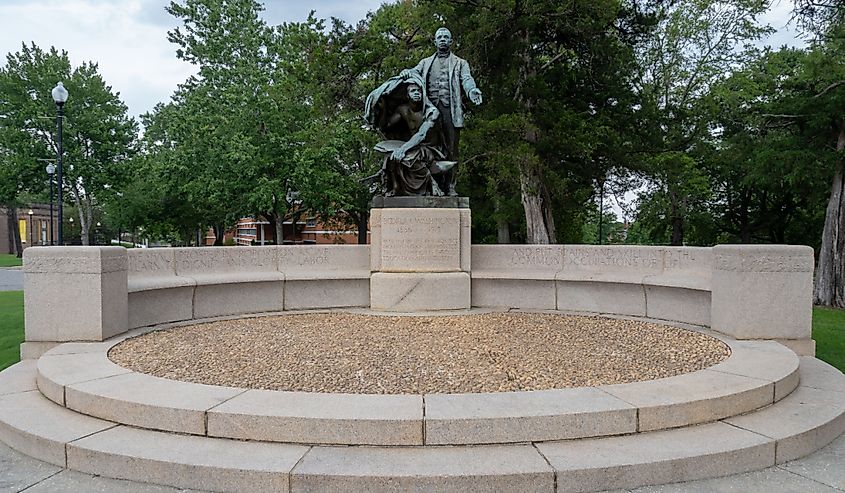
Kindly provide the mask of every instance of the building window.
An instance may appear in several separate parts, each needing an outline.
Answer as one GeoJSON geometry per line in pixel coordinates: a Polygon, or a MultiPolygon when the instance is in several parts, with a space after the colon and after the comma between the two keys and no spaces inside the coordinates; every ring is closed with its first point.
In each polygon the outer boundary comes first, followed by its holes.
{"type": "Polygon", "coordinates": [[[23,243],[27,243],[27,227],[26,220],[24,219],[20,219],[19,222],[19,231],[22,244],[23,243]]]}
{"type": "Polygon", "coordinates": [[[317,222],[316,218],[309,218],[306,223],[306,227],[312,228],[316,227],[317,223],[317,222]]]}

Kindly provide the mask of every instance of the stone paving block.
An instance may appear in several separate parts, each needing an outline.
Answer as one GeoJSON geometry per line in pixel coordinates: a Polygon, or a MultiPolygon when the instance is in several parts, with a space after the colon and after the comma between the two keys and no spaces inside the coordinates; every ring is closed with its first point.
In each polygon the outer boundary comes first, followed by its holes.
{"type": "Polygon", "coordinates": [[[725,373],[705,370],[668,378],[624,384],[601,386],[602,390],[639,408],[639,431],[649,431],[690,425],[713,421],[758,409],[773,403],[774,384],[766,381],[725,373]]]}
{"type": "Polygon", "coordinates": [[[426,412],[426,444],[479,444],[558,440],[575,438],[633,433],[637,431],[637,408],[594,388],[578,388],[544,391],[471,394],[434,394],[425,396],[426,412]]]}
{"type": "Polygon", "coordinates": [[[65,444],[76,439],[113,427],[114,423],[109,422],[76,413],[55,404],[46,399],[38,390],[0,397],[0,440],[12,448],[32,457],[62,467],[66,466],[65,444]]]}
{"type": "Polygon", "coordinates": [[[0,395],[12,394],[29,391],[37,390],[35,375],[36,373],[36,360],[24,360],[7,368],[0,373],[0,395]]]}
{"type": "Polygon", "coordinates": [[[751,414],[729,418],[724,422],[777,440],[777,463],[782,463],[802,457],[811,453],[826,445],[845,432],[845,394],[841,393],[810,388],[801,386],[788,396],[774,405],[751,414]]]}
{"type": "MultiPolygon", "coordinates": [[[[0,442],[0,493],[17,493],[26,489],[27,492],[36,490],[27,489],[62,471],[62,468],[32,458],[15,451],[0,442]]],[[[52,491],[60,491],[56,489],[52,491]]]]}
{"type": "Polygon", "coordinates": [[[804,387],[808,387],[845,393],[845,375],[836,368],[814,357],[800,357],[799,376],[800,374],[800,385],[804,387]]]}
{"type": "Polygon", "coordinates": [[[624,488],[693,480],[735,474],[765,468],[774,464],[775,444],[771,439],[721,423],[712,423],[706,425],[617,437],[543,443],[535,445],[556,470],[558,491],[585,492],[624,488]]]}
{"type": "Polygon", "coordinates": [[[640,284],[630,284],[618,282],[605,282],[558,280],[556,284],[557,288],[557,310],[579,311],[637,316],[646,316],[646,309],[644,287],[640,284]]]}
{"type": "Polygon", "coordinates": [[[473,307],[493,307],[552,310],[556,309],[556,289],[554,280],[501,279],[472,278],[471,303],[473,307]]]}
{"type": "Polygon", "coordinates": [[[373,493],[407,491],[424,492],[490,492],[551,493],[555,491],[554,473],[539,453],[529,445],[506,446],[405,448],[401,447],[314,447],[295,468],[291,475],[291,491],[296,493],[327,492],[362,492],[373,493]]]}
{"type": "Polygon", "coordinates": [[[309,447],[286,444],[251,442],[171,434],[119,426],[110,430],[78,440],[68,445],[68,467],[81,472],[122,479],[168,485],[175,487],[237,493],[273,493],[289,491],[289,473],[309,447]]]}
{"type": "Polygon", "coordinates": [[[65,388],[70,385],[87,381],[101,379],[123,374],[132,373],[129,369],[119,366],[110,361],[103,352],[64,354],[53,355],[50,353],[46,354],[39,359],[37,365],[37,381],[38,387],[44,395],[57,404],[65,405],[65,388]]]}
{"type": "Polygon", "coordinates": [[[370,287],[369,272],[364,279],[332,279],[286,280],[284,286],[284,310],[322,309],[327,308],[369,307],[370,301],[370,287]]]}
{"type": "Polygon", "coordinates": [[[841,490],[845,491],[845,444],[845,435],[842,435],[826,447],[807,457],[782,464],[781,468],[841,490]]]}
{"type": "Polygon", "coordinates": [[[164,379],[138,373],[130,373],[122,375],[70,385],[66,389],[66,407],[79,412],[121,423],[145,428],[202,435],[206,434],[205,419],[205,411],[243,392],[245,389],[205,385],[164,379]]]}
{"type": "Polygon", "coordinates": [[[69,492],[88,493],[204,493],[198,490],[187,490],[153,484],[108,478],[90,475],[68,470],[59,473],[25,491],[28,493],[46,493],[69,492]]]}
{"type": "Polygon", "coordinates": [[[209,436],[283,442],[341,444],[398,445],[421,445],[423,441],[423,397],[416,395],[381,395],[335,394],[250,390],[208,411],[208,432],[209,436]]]}
{"type": "Polygon", "coordinates": [[[631,490],[631,493],[800,493],[841,493],[840,491],[826,486],[816,481],[776,468],[769,468],[739,475],[688,482],[638,488],[631,490]]]}
{"type": "Polygon", "coordinates": [[[732,353],[728,359],[716,365],[709,367],[708,370],[727,373],[754,378],[775,383],[775,401],[780,400],[791,392],[798,386],[799,378],[799,359],[794,352],[782,345],[773,341],[729,341],[732,353]]]}

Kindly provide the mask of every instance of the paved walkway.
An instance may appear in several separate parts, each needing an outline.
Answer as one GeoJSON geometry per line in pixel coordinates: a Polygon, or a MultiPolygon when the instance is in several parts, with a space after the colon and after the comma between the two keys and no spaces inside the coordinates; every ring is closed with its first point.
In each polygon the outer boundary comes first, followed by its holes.
{"type": "MultiPolygon", "coordinates": [[[[805,458],[756,472],[714,479],[634,489],[627,493],[845,493],[845,434],[827,447],[805,458]]],[[[130,493],[202,493],[195,490],[182,490],[166,487],[105,478],[65,470],[25,456],[0,443],[0,493],[44,493],[63,492],[86,493],[109,493],[113,492],[130,493]]]]}
{"type": "Polygon", "coordinates": [[[0,268],[0,291],[12,291],[23,290],[23,271],[18,267],[16,268],[0,268]]]}

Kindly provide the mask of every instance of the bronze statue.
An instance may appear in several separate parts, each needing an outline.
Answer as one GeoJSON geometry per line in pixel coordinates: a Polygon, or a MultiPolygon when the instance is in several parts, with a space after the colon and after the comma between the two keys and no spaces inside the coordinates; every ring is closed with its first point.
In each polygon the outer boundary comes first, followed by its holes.
{"type": "Polygon", "coordinates": [[[419,195],[457,195],[455,188],[455,169],[458,159],[459,133],[464,124],[462,97],[464,93],[475,104],[482,103],[482,94],[471,75],[467,62],[451,53],[451,33],[445,28],[439,28],[435,36],[436,54],[421,61],[415,68],[403,70],[398,77],[391,78],[368,95],[365,110],[365,120],[386,139],[374,148],[384,155],[383,168],[376,174],[363,180],[371,183],[381,177],[386,196],[419,195]]]}
{"type": "MultiPolygon", "coordinates": [[[[451,32],[443,26],[435,34],[436,53],[420,61],[416,67],[402,71],[399,77],[406,78],[416,75],[426,82],[425,88],[429,100],[439,111],[439,122],[443,140],[443,148],[448,160],[458,162],[458,157],[460,130],[464,125],[464,109],[462,99],[464,92],[475,105],[482,104],[482,92],[476,85],[467,62],[451,52],[452,39],[451,32]]],[[[443,184],[444,191],[451,196],[458,195],[455,189],[456,181],[456,166],[448,174],[443,184]]]]}
{"type": "Polygon", "coordinates": [[[427,195],[442,196],[443,192],[433,178],[451,169],[455,163],[447,161],[440,145],[440,132],[436,128],[439,112],[423,95],[423,82],[417,77],[402,78],[394,76],[371,93],[367,99],[365,118],[385,139],[374,148],[385,156],[381,172],[366,179],[371,181],[378,177],[382,178],[386,196],[427,195]]]}

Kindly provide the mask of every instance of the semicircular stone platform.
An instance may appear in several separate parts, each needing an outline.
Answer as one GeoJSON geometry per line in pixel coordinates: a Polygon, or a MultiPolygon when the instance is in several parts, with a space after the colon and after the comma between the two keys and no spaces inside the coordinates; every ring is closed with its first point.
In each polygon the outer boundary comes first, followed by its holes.
{"type": "Polygon", "coordinates": [[[106,352],[119,341],[143,332],[139,330],[105,342],[61,344],[35,360],[24,361],[0,373],[0,440],[30,456],[77,471],[104,476],[188,488],[227,492],[254,491],[491,491],[552,492],[598,491],[713,477],[761,469],[803,456],[826,445],[845,431],[845,375],[815,358],[799,356],[773,341],[738,341],[718,335],[733,351],[727,360],[704,370],[664,379],[600,387],[482,394],[379,395],[328,394],[250,390],[179,382],[136,373],[111,363],[106,352]]]}

